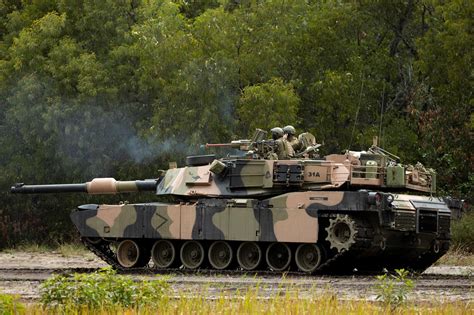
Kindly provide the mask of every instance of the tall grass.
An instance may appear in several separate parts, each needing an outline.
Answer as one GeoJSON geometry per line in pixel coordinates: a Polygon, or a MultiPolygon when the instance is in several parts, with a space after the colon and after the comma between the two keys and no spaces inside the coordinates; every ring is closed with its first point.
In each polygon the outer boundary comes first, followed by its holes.
{"type": "Polygon", "coordinates": [[[315,287],[302,291],[296,287],[272,289],[257,283],[255,287],[242,290],[226,290],[211,282],[207,288],[197,291],[191,286],[182,287],[177,293],[170,290],[167,279],[159,276],[151,280],[134,281],[130,276],[117,275],[113,270],[107,268],[93,274],[75,274],[71,276],[53,276],[42,285],[41,303],[30,305],[23,309],[19,308],[15,314],[202,314],[464,314],[473,313],[472,305],[465,302],[446,302],[438,301],[427,303],[408,302],[395,305],[390,303],[359,300],[340,300],[335,293],[328,290],[322,292],[315,287]]]}
{"type": "Polygon", "coordinates": [[[26,310],[25,305],[24,305],[19,301],[19,297],[17,296],[5,294],[0,293],[0,314],[4,315],[23,314],[26,310]]]}
{"type": "Polygon", "coordinates": [[[277,314],[338,314],[353,314],[357,315],[374,314],[435,314],[473,314],[474,310],[468,302],[452,302],[442,303],[438,302],[422,303],[409,303],[396,308],[380,303],[368,301],[344,301],[331,294],[318,296],[310,298],[299,298],[298,293],[279,294],[268,298],[259,298],[258,292],[250,290],[242,297],[236,297],[223,294],[213,299],[209,299],[198,291],[194,297],[162,298],[156,305],[127,307],[120,306],[94,307],[79,305],[66,307],[46,308],[38,304],[26,307],[26,314],[138,314],[277,314]]]}

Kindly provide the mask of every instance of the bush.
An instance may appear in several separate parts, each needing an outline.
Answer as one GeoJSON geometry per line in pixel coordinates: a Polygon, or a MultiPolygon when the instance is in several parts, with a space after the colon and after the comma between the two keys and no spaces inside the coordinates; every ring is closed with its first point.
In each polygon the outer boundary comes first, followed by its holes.
{"type": "Polygon", "coordinates": [[[103,309],[120,307],[127,308],[136,308],[144,306],[153,306],[158,304],[166,292],[169,286],[165,278],[149,280],[136,281],[130,276],[117,275],[115,271],[109,267],[90,274],[80,274],[76,273],[70,276],[56,275],[44,282],[41,287],[41,303],[46,307],[63,307],[76,309],[80,308],[97,309],[103,309]]]}
{"type": "Polygon", "coordinates": [[[18,296],[16,296],[5,294],[0,293],[0,314],[8,315],[19,314],[24,314],[25,312],[25,306],[21,303],[18,300],[18,296]]]}
{"type": "Polygon", "coordinates": [[[406,302],[408,294],[413,290],[414,284],[412,280],[408,278],[408,271],[403,269],[396,269],[394,274],[389,274],[387,273],[383,275],[377,276],[377,280],[376,289],[378,294],[376,299],[382,301],[385,305],[390,307],[395,308],[406,302]]]}
{"type": "Polygon", "coordinates": [[[463,215],[461,219],[457,221],[453,221],[451,229],[453,245],[461,248],[472,253],[474,250],[474,211],[471,211],[463,215]]]}

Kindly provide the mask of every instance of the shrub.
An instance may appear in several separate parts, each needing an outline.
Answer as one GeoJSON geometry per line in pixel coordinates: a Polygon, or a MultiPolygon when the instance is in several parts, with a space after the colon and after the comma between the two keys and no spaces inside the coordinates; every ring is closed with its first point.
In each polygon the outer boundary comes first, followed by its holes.
{"type": "Polygon", "coordinates": [[[463,215],[461,219],[457,221],[453,221],[451,229],[453,245],[464,249],[470,252],[474,252],[474,211],[471,211],[463,215]]]}
{"type": "Polygon", "coordinates": [[[406,302],[408,294],[413,290],[414,284],[412,280],[407,278],[409,274],[407,270],[401,269],[396,269],[394,274],[385,273],[384,275],[377,276],[377,280],[376,289],[378,294],[376,299],[382,301],[386,306],[390,306],[391,308],[395,308],[406,302]]]}
{"type": "Polygon", "coordinates": [[[70,276],[59,275],[55,275],[43,283],[41,287],[41,303],[46,307],[57,307],[99,309],[119,307],[128,308],[135,308],[145,306],[153,306],[158,304],[166,292],[169,286],[165,278],[149,280],[136,281],[130,276],[119,275],[111,268],[109,267],[90,274],[80,274],[76,273],[70,276]]]}

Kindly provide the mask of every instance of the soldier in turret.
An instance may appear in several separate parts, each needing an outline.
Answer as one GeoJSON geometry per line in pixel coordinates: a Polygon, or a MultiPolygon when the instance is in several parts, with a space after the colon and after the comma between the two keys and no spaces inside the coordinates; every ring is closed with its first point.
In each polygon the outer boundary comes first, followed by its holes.
{"type": "Polygon", "coordinates": [[[272,138],[275,142],[274,152],[268,157],[271,159],[288,159],[287,147],[284,139],[283,138],[284,132],[282,128],[278,127],[271,128],[272,138]]]}
{"type": "Polygon", "coordinates": [[[283,138],[285,139],[286,147],[287,147],[288,155],[290,158],[295,156],[295,153],[300,149],[301,145],[298,140],[296,136],[296,131],[294,127],[290,125],[283,127],[284,134],[283,138]]]}
{"type": "Polygon", "coordinates": [[[284,132],[282,128],[278,127],[275,127],[271,129],[272,137],[272,139],[276,141],[277,140],[282,138],[284,134],[284,132]]]}

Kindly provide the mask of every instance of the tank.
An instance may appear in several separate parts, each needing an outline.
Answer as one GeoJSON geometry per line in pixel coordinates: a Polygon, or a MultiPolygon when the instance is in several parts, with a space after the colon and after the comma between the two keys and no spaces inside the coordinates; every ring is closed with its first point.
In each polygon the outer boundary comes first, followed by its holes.
{"type": "Polygon", "coordinates": [[[436,174],[419,163],[415,166],[401,164],[398,158],[374,144],[369,150],[360,152],[351,151],[319,157],[314,136],[307,133],[299,137],[301,145],[298,152],[284,159],[277,159],[278,140],[266,140],[265,132],[258,130],[252,140],[240,140],[225,144],[209,144],[205,147],[230,147],[240,150],[237,155],[218,158],[213,154],[188,157],[184,167],[171,168],[152,179],[132,181],[117,181],[112,178],[97,178],[84,184],[32,185],[17,184],[11,187],[11,193],[39,193],[82,192],[92,194],[112,194],[124,192],[154,191],[157,196],[165,196],[168,202],[104,204],[89,204],[78,206],[70,216],[86,247],[106,262],[118,269],[151,268],[165,269],[183,267],[189,269],[212,268],[210,269],[297,271],[311,274],[317,272],[378,272],[384,269],[403,268],[421,272],[438,260],[449,249],[451,211],[444,200],[435,196],[436,174]]]}

